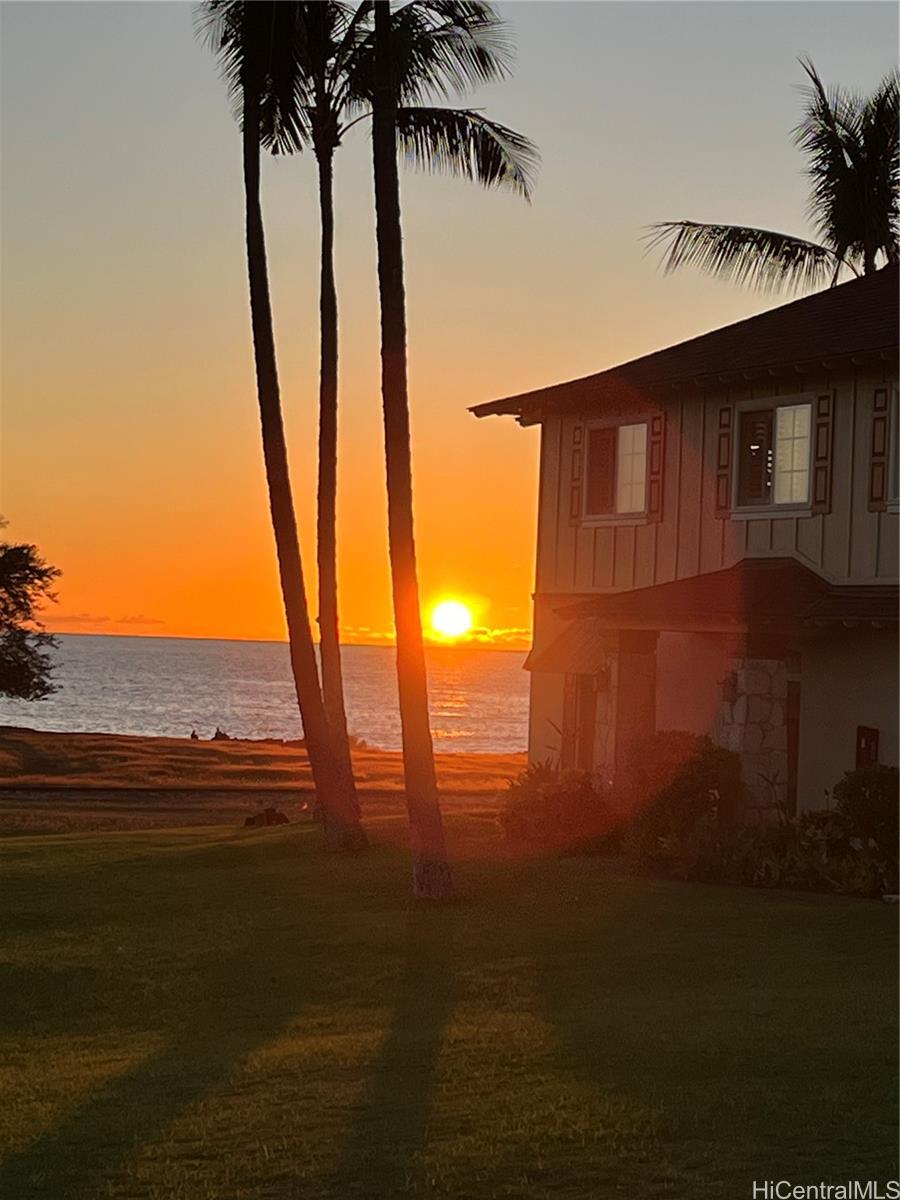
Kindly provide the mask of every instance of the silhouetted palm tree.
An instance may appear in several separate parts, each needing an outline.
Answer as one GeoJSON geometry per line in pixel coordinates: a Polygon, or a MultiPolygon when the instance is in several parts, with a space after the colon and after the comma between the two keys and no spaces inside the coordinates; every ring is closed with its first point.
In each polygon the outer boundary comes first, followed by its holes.
{"type": "Polygon", "coordinates": [[[810,60],[799,60],[811,82],[807,88],[804,118],[794,131],[795,142],[808,158],[807,170],[812,186],[808,212],[820,239],[818,243],[776,232],[749,227],[680,221],[652,225],[648,244],[668,247],[664,268],[669,272],[688,264],[720,277],[773,290],[836,284],[843,267],[856,274],[873,272],[881,263],[900,260],[898,193],[900,181],[900,153],[898,139],[898,79],[896,73],[889,74],[868,98],[836,87],[827,92],[810,60]]]}
{"type": "Polygon", "coordinates": [[[289,472],[278,381],[260,192],[261,131],[271,132],[290,122],[296,74],[294,26],[296,21],[295,5],[264,0],[211,0],[201,8],[197,24],[219,57],[224,76],[236,101],[242,129],[248,275],[259,410],[270,505],[289,640],[291,665],[317,797],[324,820],[328,845],[332,848],[357,848],[365,842],[357,807],[335,758],[324,709],[310,625],[289,472]]]}
{"type": "MultiPolygon", "coordinates": [[[[341,668],[337,579],[336,522],[338,381],[338,311],[334,269],[334,155],[348,129],[371,116],[373,53],[371,0],[355,5],[329,0],[296,4],[295,46],[296,78],[291,119],[273,120],[263,132],[264,142],[275,153],[312,147],[317,163],[321,229],[319,442],[317,547],[320,644],[324,701],[336,754],[352,785],[352,771],[341,668]]],[[[395,54],[394,89],[400,107],[397,136],[413,165],[459,174],[488,186],[507,186],[527,197],[536,153],[527,139],[474,111],[425,106],[424,101],[505,76],[511,59],[502,26],[489,5],[448,0],[412,0],[393,14],[395,54]]]]}
{"type": "Polygon", "coordinates": [[[381,366],[391,569],[397,648],[397,664],[406,794],[414,860],[414,893],[421,898],[445,899],[453,892],[439,803],[428,710],[427,687],[414,536],[406,346],[406,321],[397,150],[397,107],[393,68],[390,0],[375,0],[373,123],[373,154],[381,334],[381,366]]]}

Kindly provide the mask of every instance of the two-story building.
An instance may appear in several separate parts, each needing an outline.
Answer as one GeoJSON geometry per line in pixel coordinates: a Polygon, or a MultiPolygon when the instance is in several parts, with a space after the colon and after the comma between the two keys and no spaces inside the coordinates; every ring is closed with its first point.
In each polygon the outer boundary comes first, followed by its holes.
{"type": "Polygon", "coordinates": [[[891,267],[604,371],[474,407],[475,416],[513,415],[522,425],[541,425],[539,507],[529,743],[532,760],[552,758],[614,779],[653,730],[682,729],[708,735],[739,753],[749,791],[801,808],[820,808],[845,770],[875,761],[897,764],[898,752],[898,269],[891,267]]]}

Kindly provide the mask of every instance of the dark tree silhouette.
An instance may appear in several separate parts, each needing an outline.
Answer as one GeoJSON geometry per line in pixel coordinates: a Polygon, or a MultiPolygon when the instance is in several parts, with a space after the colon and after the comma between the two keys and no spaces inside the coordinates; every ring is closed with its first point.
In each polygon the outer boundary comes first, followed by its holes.
{"type": "MultiPolygon", "coordinates": [[[[356,5],[328,1],[296,4],[292,64],[296,71],[290,111],[273,116],[262,132],[264,144],[276,154],[312,148],[317,163],[321,237],[320,294],[320,358],[317,537],[318,594],[323,697],[336,755],[352,788],[352,770],[342,676],[337,574],[338,303],[334,267],[334,156],[348,130],[371,116],[374,56],[371,0],[356,5]]],[[[500,22],[489,5],[448,0],[412,0],[392,14],[395,35],[394,96],[403,107],[398,118],[398,138],[412,166],[456,174],[489,186],[507,187],[527,197],[537,152],[527,139],[477,112],[425,106],[422,102],[505,76],[512,57],[500,22]]]]}
{"type": "Polygon", "coordinates": [[[0,542],[0,695],[25,700],[41,700],[54,693],[56,689],[51,679],[52,663],[47,651],[54,643],[54,639],[45,632],[37,614],[42,602],[55,599],[51,588],[60,571],[45,562],[33,544],[0,542]]]}
{"type": "Polygon", "coordinates": [[[836,87],[827,92],[810,60],[799,60],[809,78],[803,119],[794,131],[795,142],[806,157],[811,190],[808,212],[820,240],[813,242],[782,233],[750,227],[682,221],[658,223],[650,228],[649,245],[666,247],[665,270],[669,272],[690,265],[720,277],[770,290],[819,287],[836,283],[845,267],[857,275],[874,271],[882,263],[896,263],[900,257],[898,190],[900,183],[900,141],[898,137],[898,74],[889,74],[868,98],[836,87]]]}
{"type": "Polygon", "coordinates": [[[327,844],[334,849],[354,849],[365,843],[358,807],[334,753],[324,709],[309,618],[287,456],[277,370],[260,193],[261,132],[290,118],[292,91],[296,80],[295,39],[296,6],[271,0],[212,0],[201,8],[199,24],[220,59],[225,77],[240,104],[246,219],[246,242],[252,329],[262,441],[281,586],[289,638],[291,666],[318,803],[324,819],[327,844]]]}
{"type": "Polygon", "coordinates": [[[439,803],[428,710],[427,687],[414,536],[410,433],[407,377],[405,294],[396,138],[396,100],[392,81],[390,0],[375,0],[375,65],[373,151],[381,336],[381,368],[391,571],[396,632],[398,681],[406,794],[414,862],[414,892],[419,898],[444,899],[452,893],[452,886],[439,803]]]}

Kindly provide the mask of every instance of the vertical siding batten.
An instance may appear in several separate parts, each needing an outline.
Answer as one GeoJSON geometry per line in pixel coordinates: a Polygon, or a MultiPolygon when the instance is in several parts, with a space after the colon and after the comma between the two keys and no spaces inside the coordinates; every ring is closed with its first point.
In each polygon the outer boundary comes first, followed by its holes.
{"type": "Polygon", "coordinates": [[[630,525],[614,526],[614,573],[613,586],[615,590],[630,589],[633,585],[633,573],[635,527],[630,525]]]}
{"type": "Polygon", "coordinates": [[[701,511],[700,501],[703,468],[700,432],[702,425],[702,410],[693,397],[682,399],[680,487],[681,505],[679,516],[678,578],[692,577],[698,573],[701,511]]]}
{"type": "Polygon", "coordinates": [[[673,579],[680,578],[679,567],[680,541],[680,518],[683,501],[682,486],[682,463],[684,435],[684,401],[680,398],[679,405],[678,444],[677,471],[675,517],[674,570],[673,579]]]}
{"type": "Polygon", "coordinates": [[[706,409],[705,396],[701,395],[700,406],[700,417],[699,452],[698,457],[699,471],[697,515],[697,567],[695,572],[699,575],[702,571],[702,556],[704,513],[704,481],[706,465],[705,460],[706,416],[706,409]]]}
{"type": "Polygon", "coordinates": [[[554,590],[559,586],[559,559],[561,543],[561,515],[562,511],[561,494],[563,471],[562,455],[563,451],[563,431],[564,423],[561,418],[556,418],[557,432],[556,498],[556,512],[553,563],[553,573],[552,586],[554,590]]]}
{"type": "Polygon", "coordinates": [[[635,578],[637,574],[637,528],[631,530],[631,580],[629,587],[635,588],[635,578]]]}
{"type": "Polygon", "coordinates": [[[538,498],[539,498],[537,519],[534,580],[534,592],[540,592],[542,588],[543,576],[543,559],[546,542],[546,523],[548,517],[546,499],[546,459],[548,451],[548,434],[546,422],[542,422],[540,428],[539,465],[538,498]]]}
{"type": "MultiPolygon", "coordinates": [[[[851,393],[851,410],[849,452],[848,457],[848,485],[847,508],[848,515],[847,530],[846,560],[846,576],[852,579],[852,549],[853,539],[852,518],[851,514],[854,506],[856,444],[857,446],[856,428],[858,409],[858,371],[854,370],[852,378],[851,393]]],[[[825,557],[825,539],[823,530],[823,561],[825,557]]]]}

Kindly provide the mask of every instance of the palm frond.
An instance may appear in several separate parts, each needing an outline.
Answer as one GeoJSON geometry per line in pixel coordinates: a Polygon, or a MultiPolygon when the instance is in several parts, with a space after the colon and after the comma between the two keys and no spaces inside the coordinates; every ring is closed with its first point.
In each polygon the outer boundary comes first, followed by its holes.
{"type": "MultiPolygon", "coordinates": [[[[417,16],[421,35],[430,46],[430,70],[432,77],[430,81],[423,76],[421,82],[443,94],[453,89],[460,93],[509,76],[514,62],[515,54],[507,23],[499,17],[493,5],[476,0],[411,0],[397,14],[397,24],[403,29],[402,17],[412,10],[417,16]]],[[[406,101],[401,85],[400,100],[406,101]]]]}
{"type": "MultiPolygon", "coordinates": [[[[350,13],[336,41],[331,67],[327,77],[328,86],[333,91],[337,86],[341,75],[367,36],[373,12],[373,0],[362,0],[350,13]]],[[[347,5],[348,10],[352,7],[347,5]]]]}
{"type": "Polygon", "coordinates": [[[196,35],[208,45],[219,60],[220,72],[230,95],[235,119],[241,122],[244,91],[252,88],[259,100],[261,142],[275,153],[298,148],[303,143],[302,114],[296,103],[297,82],[300,71],[298,52],[300,45],[297,34],[300,5],[279,0],[206,0],[195,9],[194,22],[196,35]]]}
{"type": "Polygon", "coordinates": [[[801,64],[811,83],[804,90],[806,101],[803,118],[793,132],[795,143],[807,157],[811,190],[807,211],[820,239],[842,258],[858,259],[859,230],[865,206],[865,197],[862,187],[863,164],[860,159],[859,132],[860,98],[836,86],[827,91],[810,59],[800,59],[801,64]]]}
{"type": "MultiPolygon", "coordinates": [[[[465,0],[410,0],[392,13],[391,46],[395,93],[400,105],[428,104],[437,98],[452,94],[462,94],[472,88],[506,77],[510,72],[514,55],[506,24],[498,17],[490,4],[469,2],[465,0]]],[[[370,35],[359,47],[354,59],[349,91],[350,100],[361,109],[371,102],[373,82],[374,44],[370,35]]]]}
{"type": "Polygon", "coordinates": [[[896,70],[887,75],[866,103],[862,120],[862,136],[865,160],[868,170],[872,236],[888,262],[900,261],[900,79],[896,70]]]}
{"type": "Polygon", "coordinates": [[[887,77],[873,96],[867,98],[842,88],[826,89],[810,59],[799,60],[811,83],[805,90],[806,104],[802,122],[793,130],[795,142],[808,159],[807,171],[811,184],[808,213],[822,242],[831,248],[838,258],[872,270],[877,252],[889,259],[897,254],[898,115],[896,74],[887,77]]]}
{"type": "Polygon", "coordinates": [[[739,226],[710,224],[687,221],[657,223],[651,226],[646,237],[648,249],[662,248],[666,251],[663,263],[665,272],[670,273],[684,266],[692,266],[723,279],[769,291],[822,287],[833,281],[842,264],[830,248],[774,231],[739,226]]]}
{"type": "Polygon", "coordinates": [[[427,171],[453,175],[481,183],[484,187],[506,187],[529,200],[539,159],[537,148],[529,139],[475,111],[416,106],[398,109],[397,114],[397,131],[398,143],[410,164],[427,171]]]}

